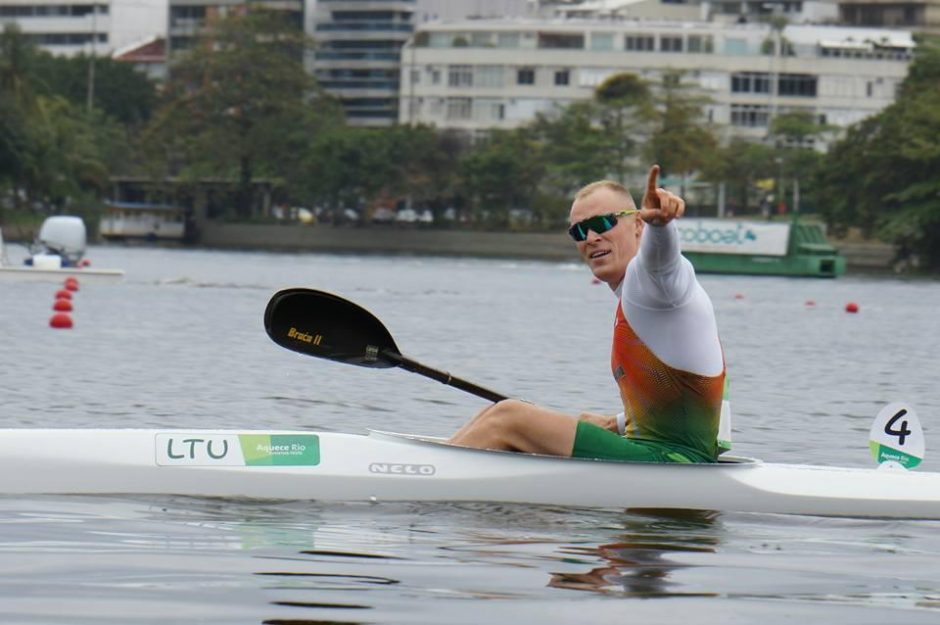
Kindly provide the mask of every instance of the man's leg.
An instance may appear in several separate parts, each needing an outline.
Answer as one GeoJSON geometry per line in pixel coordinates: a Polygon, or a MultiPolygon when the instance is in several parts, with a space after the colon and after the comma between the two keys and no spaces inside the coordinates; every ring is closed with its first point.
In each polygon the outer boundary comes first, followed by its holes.
{"type": "Polygon", "coordinates": [[[504,400],[484,409],[449,440],[451,444],[477,448],[505,450],[563,456],[571,456],[578,421],[572,416],[516,400],[504,400]]]}

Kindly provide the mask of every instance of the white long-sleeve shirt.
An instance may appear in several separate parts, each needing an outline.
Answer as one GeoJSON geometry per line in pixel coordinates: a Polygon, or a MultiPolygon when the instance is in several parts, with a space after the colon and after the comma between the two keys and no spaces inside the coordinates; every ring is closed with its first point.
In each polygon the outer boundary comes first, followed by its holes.
{"type": "Polygon", "coordinates": [[[624,280],[614,291],[620,298],[625,317],[637,335],[658,358],[671,367],[705,376],[715,376],[722,372],[724,364],[713,306],[709,297],[698,281],[691,263],[680,254],[679,233],[675,220],[663,226],[645,225],[638,253],[628,264],[624,280]]]}

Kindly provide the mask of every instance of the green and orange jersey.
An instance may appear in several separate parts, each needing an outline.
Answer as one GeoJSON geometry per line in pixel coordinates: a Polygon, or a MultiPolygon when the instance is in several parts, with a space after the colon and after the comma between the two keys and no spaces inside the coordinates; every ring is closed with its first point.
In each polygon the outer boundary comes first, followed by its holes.
{"type": "Polygon", "coordinates": [[[699,452],[705,459],[714,461],[718,456],[717,440],[725,377],[724,366],[718,375],[706,376],[672,367],[659,358],[637,334],[625,316],[622,304],[618,301],[614,327],[611,366],[622,397],[627,424],[625,435],[630,438],[671,444],[699,452]]]}

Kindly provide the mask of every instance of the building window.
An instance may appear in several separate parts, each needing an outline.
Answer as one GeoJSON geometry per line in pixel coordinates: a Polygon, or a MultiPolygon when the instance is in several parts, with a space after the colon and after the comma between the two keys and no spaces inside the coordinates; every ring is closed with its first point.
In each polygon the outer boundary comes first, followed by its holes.
{"type": "Polygon", "coordinates": [[[473,71],[471,66],[467,65],[454,65],[449,66],[448,77],[448,87],[471,87],[473,84],[473,71]]]}
{"type": "Polygon", "coordinates": [[[479,99],[474,102],[473,108],[474,110],[474,119],[481,121],[500,121],[505,119],[505,105],[502,101],[491,99],[479,99]]]}
{"type": "Polygon", "coordinates": [[[478,66],[476,70],[475,84],[479,87],[489,87],[500,88],[504,86],[503,81],[503,66],[478,66]]]}
{"type": "Polygon", "coordinates": [[[498,33],[497,38],[497,48],[507,48],[514,49],[520,47],[520,40],[519,33],[515,32],[510,33],[498,33]]]}
{"type": "Polygon", "coordinates": [[[731,104],[731,125],[741,127],[767,127],[769,122],[769,107],[766,105],[757,105],[731,104]]]}
{"type": "Polygon", "coordinates": [[[687,42],[687,52],[692,53],[711,53],[713,50],[713,41],[710,35],[703,36],[701,35],[689,35],[687,42]]]}
{"type": "Polygon", "coordinates": [[[683,48],[683,41],[681,36],[662,36],[660,39],[660,51],[665,52],[682,52],[683,48]]]}
{"type": "Polygon", "coordinates": [[[429,68],[428,71],[430,75],[430,83],[433,85],[439,85],[441,81],[441,71],[436,68],[429,68]]]}
{"type": "Polygon", "coordinates": [[[871,81],[867,81],[866,84],[866,96],[870,98],[873,94],[873,84],[871,81]]]}
{"type": "Polygon", "coordinates": [[[534,85],[535,81],[535,70],[532,68],[520,68],[517,72],[517,85],[534,85]]]}
{"type": "Polygon", "coordinates": [[[554,75],[554,84],[557,86],[565,86],[569,85],[570,75],[569,70],[557,70],[554,75]]]}
{"type": "Polygon", "coordinates": [[[549,49],[584,49],[584,34],[550,33],[538,33],[538,48],[549,49]]]}
{"type": "Polygon", "coordinates": [[[596,51],[612,51],[614,48],[614,35],[611,33],[592,33],[590,41],[590,49],[596,51]]]}
{"type": "Polygon", "coordinates": [[[778,87],[778,92],[780,96],[803,97],[816,97],[817,93],[817,77],[812,75],[800,74],[781,74],[779,78],[778,87]]]}
{"type": "Polygon", "coordinates": [[[472,110],[472,100],[469,98],[447,98],[446,120],[467,120],[471,118],[472,110]]]}
{"type": "Polygon", "coordinates": [[[448,48],[452,46],[453,38],[453,33],[433,32],[429,35],[428,47],[435,48],[448,48]]]}
{"type": "Polygon", "coordinates": [[[724,53],[727,55],[748,55],[748,43],[746,39],[728,38],[724,42],[724,53]]]}
{"type": "Polygon", "coordinates": [[[412,69],[410,73],[410,80],[411,84],[416,85],[420,83],[420,70],[412,69]]]}
{"type": "Polygon", "coordinates": [[[740,72],[731,75],[731,89],[732,93],[770,93],[770,78],[768,73],[756,73],[740,72]]]}
{"type": "Polygon", "coordinates": [[[655,39],[653,36],[639,35],[627,35],[625,38],[625,49],[629,51],[655,51],[655,39]]]}
{"type": "Polygon", "coordinates": [[[493,47],[492,41],[493,33],[489,32],[475,32],[471,34],[470,43],[472,47],[493,47]]]}

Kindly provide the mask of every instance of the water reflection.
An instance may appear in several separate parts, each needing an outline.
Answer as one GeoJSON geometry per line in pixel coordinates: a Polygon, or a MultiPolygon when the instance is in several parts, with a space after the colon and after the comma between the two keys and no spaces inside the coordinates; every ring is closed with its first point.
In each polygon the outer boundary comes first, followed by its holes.
{"type": "Polygon", "coordinates": [[[674,571],[695,566],[681,561],[675,554],[702,553],[715,553],[720,541],[719,513],[710,511],[686,510],[631,510],[624,518],[624,531],[618,534],[615,541],[594,547],[568,546],[561,550],[564,554],[577,557],[577,562],[584,558],[599,559],[605,563],[586,572],[551,572],[550,587],[644,598],[690,596],[716,596],[718,593],[682,591],[681,584],[670,579],[674,571]]]}

